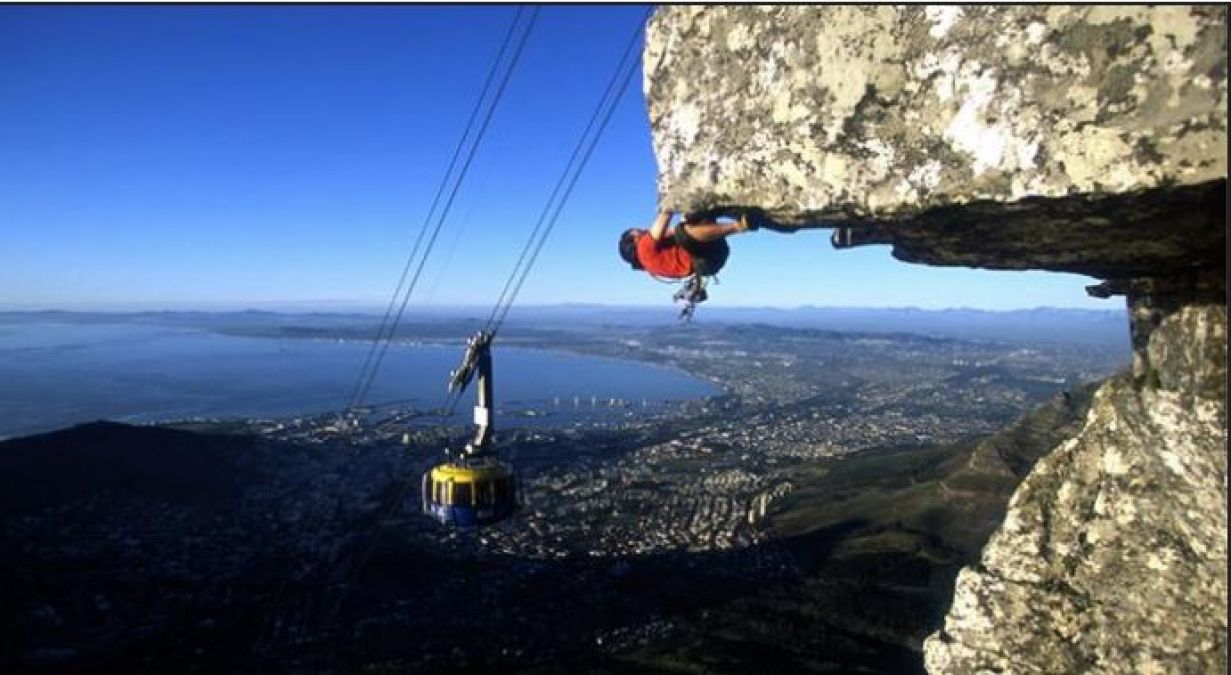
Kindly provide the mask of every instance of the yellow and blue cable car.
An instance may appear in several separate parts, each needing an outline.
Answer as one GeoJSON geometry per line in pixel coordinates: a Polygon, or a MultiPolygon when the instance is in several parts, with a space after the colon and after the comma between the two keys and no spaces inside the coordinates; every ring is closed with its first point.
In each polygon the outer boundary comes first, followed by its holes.
{"type": "Polygon", "coordinates": [[[422,477],[422,512],[447,526],[468,527],[487,525],[504,519],[517,510],[519,493],[518,476],[509,465],[499,461],[492,447],[492,362],[490,350],[493,333],[482,330],[468,341],[468,349],[460,367],[450,375],[449,391],[463,391],[477,372],[479,377],[478,400],[475,410],[476,436],[458,455],[428,470],[422,477]]]}
{"type": "Polygon", "coordinates": [[[511,468],[492,457],[464,459],[435,466],[423,475],[424,511],[443,524],[464,527],[487,525],[506,518],[517,509],[517,488],[515,475],[511,468]]]}

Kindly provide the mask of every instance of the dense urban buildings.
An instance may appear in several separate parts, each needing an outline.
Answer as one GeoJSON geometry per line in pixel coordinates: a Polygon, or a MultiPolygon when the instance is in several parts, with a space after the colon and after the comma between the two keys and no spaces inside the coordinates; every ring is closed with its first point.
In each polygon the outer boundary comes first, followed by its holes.
{"type": "Polygon", "coordinates": [[[25,669],[149,663],[306,668],[440,669],[517,664],[616,661],[644,664],[642,653],[682,639],[696,622],[715,621],[732,602],[815,582],[797,548],[774,539],[772,522],[790,511],[789,497],[852,458],[889,450],[909,455],[987,437],[1034,407],[1115,370],[1122,360],[1097,347],[1005,345],[903,335],[873,335],[771,327],[694,325],[686,329],[634,328],[524,338],[517,344],[653,362],[705,378],[722,388],[723,395],[692,401],[554,400],[497,409],[498,449],[521,472],[523,505],[511,519],[483,530],[450,531],[419,514],[419,476],[470,432],[459,417],[442,426],[434,412],[391,405],[288,420],[187,420],[131,433],[177,433],[230,447],[191,481],[198,493],[162,494],[135,489],[88,490],[45,504],[10,504],[3,515],[4,562],[13,585],[5,594],[8,665],[25,669]]]}

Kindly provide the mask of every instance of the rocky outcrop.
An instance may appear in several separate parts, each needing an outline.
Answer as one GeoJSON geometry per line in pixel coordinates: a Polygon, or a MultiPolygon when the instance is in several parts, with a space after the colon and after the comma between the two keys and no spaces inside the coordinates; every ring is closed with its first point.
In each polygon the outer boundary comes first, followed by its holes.
{"type": "Polygon", "coordinates": [[[1227,669],[1227,471],[1225,396],[1226,304],[1190,304],[1167,315],[1150,335],[1145,359],[1138,359],[1137,370],[1105,383],[1096,394],[1082,431],[1039,462],[1015,493],[1005,521],[984,550],[980,564],[961,571],[945,627],[924,644],[929,672],[1151,672],[1224,673],[1227,669]]]}
{"type": "Polygon", "coordinates": [[[1215,6],[672,7],[658,9],[647,30],[645,85],[659,170],[659,205],[675,210],[754,214],[769,229],[835,227],[835,245],[889,244],[900,260],[930,264],[1078,272],[1107,280],[1089,289],[1098,296],[1126,295],[1134,351],[1133,368],[1100,387],[1081,430],[1037,463],[1015,493],[1003,524],[983,552],[981,563],[962,571],[944,628],[926,642],[925,659],[931,672],[1225,672],[1227,667],[1226,297],[1226,10],[1215,6]]]}
{"type": "Polygon", "coordinates": [[[735,7],[672,7],[659,9],[650,23],[645,56],[645,85],[659,169],[659,203],[675,210],[732,213],[752,208],[769,227],[790,228],[850,224],[865,227],[864,241],[893,244],[896,258],[930,264],[1072,271],[1113,279],[1219,265],[1223,256],[1226,164],[1226,38],[1224,7],[888,7],[735,7]]]}

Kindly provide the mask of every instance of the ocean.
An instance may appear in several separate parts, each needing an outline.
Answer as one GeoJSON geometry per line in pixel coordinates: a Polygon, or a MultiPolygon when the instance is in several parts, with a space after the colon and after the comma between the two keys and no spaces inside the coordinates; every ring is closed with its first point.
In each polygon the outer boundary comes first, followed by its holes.
{"type": "MultiPolygon", "coordinates": [[[[289,417],[339,411],[346,406],[370,343],[353,341],[238,337],[201,330],[151,324],[86,324],[50,321],[0,324],[0,438],[32,434],[99,419],[133,422],[151,422],[206,417],[289,417]]],[[[679,371],[648,364],[538,350],[500,347],[494,346],[495,396],[499,407],[552,410],[552,422],[567,421],[573,414],[614,399],[638,406],[715,395],[717,387],[679,371]]],[[[461,340],[456,346],[393,344],[364,403],[402,401],[423,410],[438,409],[445,400],[447,373],[457,367],[465,346],[461,340]]],[[[459,407],[462,423],[468,419],[473,393],[467,392],[459,407]]]]}

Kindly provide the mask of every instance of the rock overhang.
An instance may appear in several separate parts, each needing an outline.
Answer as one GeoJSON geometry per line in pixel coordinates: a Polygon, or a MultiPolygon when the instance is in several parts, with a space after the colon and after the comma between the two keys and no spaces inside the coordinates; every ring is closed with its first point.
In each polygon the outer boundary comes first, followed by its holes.
{"type": "Polygon", "coordinates": [[[1013,668],[1061,673],[1094,665],[1108,672],[1226,672],[1226,295],[1226,9],[1219,6],[669,7],[659,8],[649,28],[646,52],[646,89],[659,172],[659,204],[667,209],[728,214],[751,211],[772,228],[838,227],[844,244],[888,243],[900,259],[931,264],[1079,272],[1107,279],[1097,294],[1126,293],[1134,355],[1130,371],[1101,385],[1081,432],[1049,453],[1026,477],[980,564],[962,570],[944,628],[922,646],[931,672],[964,673],[1013,668]]]}
{"type": "Polygon", "coordinates": [[[870,241],[893,244],[895,257],[914,262],[1010,269],[1052,269],[1115,279],[1221,268],[1225,245],[1226,139],[1226,8],[1209,6],[1117,7],[670,6],[658,9],[647,30],[645,88],[659,169],[659,197],[662,208],[723,214],[751,211],[772,229],[847,226],[866,228],[870,241]]]}

